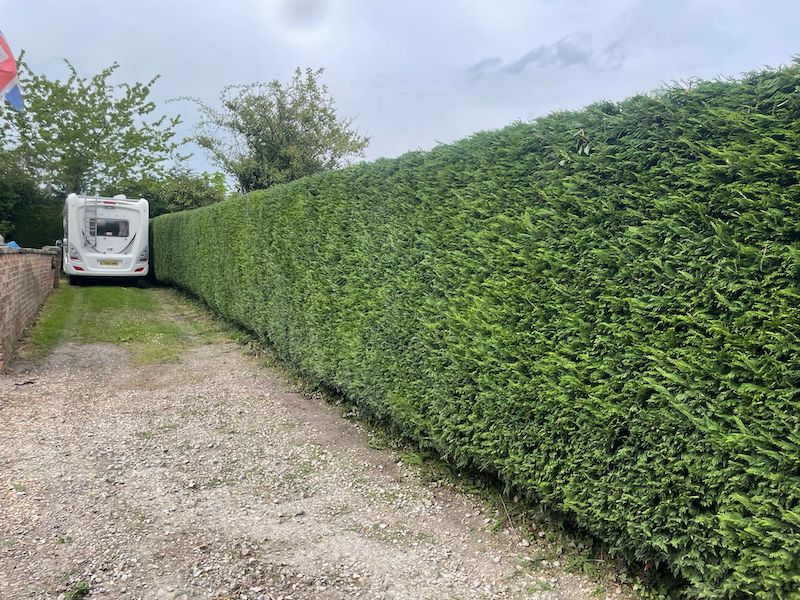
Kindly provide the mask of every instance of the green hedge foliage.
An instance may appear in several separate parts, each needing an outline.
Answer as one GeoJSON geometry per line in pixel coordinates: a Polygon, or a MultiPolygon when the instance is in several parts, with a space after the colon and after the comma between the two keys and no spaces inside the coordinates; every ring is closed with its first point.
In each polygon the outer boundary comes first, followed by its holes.
{"type": "Polygon", "coordinates": [[[56,241],[64,238],[63,222],[64,198],[44,198],[36,202],[19,204],[15,211],[13,223],[15,227],[15,234],[13,238],[21,247],[36,248],[55,245],[56,241]]]}
{"type": "Polygon", "coordinates": [[[800,289],[800,63],[750,75],[740,80],[704,82],[540,118],[437,148],[318,175],[196,210],[156,218],[152,229],[158,278],[192,291],[220,313],[251,330],[312,377],[335,388],[453,461],[490,472],[604,540],[619,555],[668,568],[687,582],[686,594],[706,598],[800,598],[800,289]]]}

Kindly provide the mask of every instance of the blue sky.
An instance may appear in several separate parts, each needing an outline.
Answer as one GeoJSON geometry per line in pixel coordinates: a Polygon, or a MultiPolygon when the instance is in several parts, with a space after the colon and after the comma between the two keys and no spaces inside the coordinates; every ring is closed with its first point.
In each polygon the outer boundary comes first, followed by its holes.
{"type": "MultiPolygon", "coordinates": [[[[15,53],[24,48],[27,62],[36,71],[60,78],[66,74],[61,58],[68,58],[87,76],[118,60],[120,81],[142,81],[161,74],[153,94],[163,113],[184,115],[183,135],[189,135],[197,116],[190,104],[165,100],[190,95],[213,104],[224,85],[289,78],[295,66],[325,67],[324,78],[343,116],[354,117],[356,126],[372,139],[366,158],[388,157],[458,139],[476,131],[501,127],[515,120],[530,120],[554,110],[576,108],[601,99],[620,100],[676,80],[738,75],[749,70],[788,63],[800,50],[800,2],[784,0],[594,0],[465,0],[457,1],[309,0],[174,0],[0,0],[0,25],[15,53]]],[[[212,168],[197,149],[191,165],[199,170],[212,168]]]]}

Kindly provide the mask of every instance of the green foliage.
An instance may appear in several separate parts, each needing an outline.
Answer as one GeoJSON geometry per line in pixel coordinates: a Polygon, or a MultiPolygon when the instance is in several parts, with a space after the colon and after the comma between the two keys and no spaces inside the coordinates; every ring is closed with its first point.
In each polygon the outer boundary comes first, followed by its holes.
{"type": "Polygon", "coordinates": [[[800,91],[800,65],[754,74],[739,81],[713,81],[556,114],[419,153],[313,176],[197,210],[159,217],[152,225],[158,277],[194,292],[223,315],[247,327],[311,377],[336,389],[452,462],[485,470],[607,542],[613,553],[658,569],[667,567],[686,581],[686,594],[702,598],[799,598],[800,580],[800,91]]]}
{"type": "Polygon", "coordinates": [[[63,218],[64,198],[43,197],[35,201],[18,204],[14,214],[15,239],[20,246],[31,248],[38,248],[54,245],[56,241],[63,238],[63,218]]]}
{"type": "Polygon", "coordinates": [[[223,200],[225,195],[224,175],[220,173],[211,174],[205,173],[199,175],[183,170],[176,170],[162,177],[143,177],[137,180],[121,182],[103,192],[108,195],[123,194],[130,198],[146,198],[149,202],[150,217],[154,217],[163,214],[206,206],[223,200]]]}
{"type": "Polygon", "coordinates": [[[28,175],[23,170],[19,165],[18,157],[12,153],[0,151],[0,234],[8,241],[14,239],[16,232],[17,213],[23,207],[31,203],[43,200],[43,195],[38,189],[34,180],[28,175]]]}
{"type": "Polygon", "coordinates": [[[197,129],[196,142],[208,151],[215,162],[226,172],[236,178],[242,191],[261,189],[340,166],[347,157],[362,154],[369,141],[352,128],[352,120],[339,118],[326,86],[318,82],[324,70],[298,69],[294,73],[292,81],[285,85],[278,81],[225,87],[220,96],[221,109],[217,110],[195,99],[203,118],[197,129]]]}
{"type": "Polygon", "coordinates": [[[64,600],[81,600],[87,597],[91,594],[91,587],[86,581],[82,580],[73,584],[64,594],[64,600]]]}
{"type": "Polygon", "coordinates": [[[164,172],[164,164],[175,157],[174,127],[180,122],[180,118],[152,117],[156,105],[148,97],[157,77],[146,83],[114,84],[109,81],[119,66],[116,62],[90,78],[81,77],[67,60],[69,75],[64,82],[33,73],[22,60],[19,64],[20,81],[25,92],[26,112],[16,112],[6,103],[0,103],[0,137],[5,148],[13,148],[37,182],[48,185],[60,198],[71,192],[91,192],[131,177],[156,176],[164,172]]]}

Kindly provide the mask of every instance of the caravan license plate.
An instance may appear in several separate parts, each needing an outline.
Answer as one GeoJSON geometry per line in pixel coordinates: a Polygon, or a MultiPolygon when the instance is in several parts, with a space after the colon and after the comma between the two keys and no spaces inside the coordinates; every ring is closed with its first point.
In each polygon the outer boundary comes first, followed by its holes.
{"type": "Polygon", "coordinates": [[[99,265],[102,266],[113,266],[115,267],[120,265],[122,261],[118,260],[106,259],[103,259],[99,260],[99,265]]]}

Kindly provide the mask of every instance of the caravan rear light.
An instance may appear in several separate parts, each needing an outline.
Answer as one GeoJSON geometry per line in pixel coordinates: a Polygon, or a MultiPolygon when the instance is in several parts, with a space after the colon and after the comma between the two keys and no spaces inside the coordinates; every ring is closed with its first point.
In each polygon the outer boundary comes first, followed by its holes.
{"type": "Polygon", "coordinates": [[[77,248],[74,244],[70,243],[69,246],[69,256],[70,260],[77,261],[81,261],[81,258],[77,248]]]}
{"type": "Polygon", "coordinates": [[[139,267],[135,269],[134,272],[142,272],[144,271],[144,267],[139,267]]]}
{"type": "Polygon", "coordinates": [[[81,267],[77,265],[73,265],[73,269],[77,271],[83,271],[85,270],[81,267]]]}
{"type": "Polygon", "coordinates": [[[142,251],[139,256],[138,258],[138,262],[148,262],[149,258],[149,248],[147,245],[142,251]]]}

